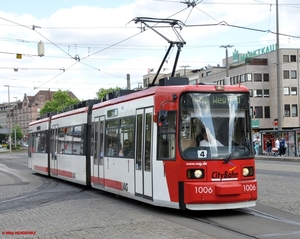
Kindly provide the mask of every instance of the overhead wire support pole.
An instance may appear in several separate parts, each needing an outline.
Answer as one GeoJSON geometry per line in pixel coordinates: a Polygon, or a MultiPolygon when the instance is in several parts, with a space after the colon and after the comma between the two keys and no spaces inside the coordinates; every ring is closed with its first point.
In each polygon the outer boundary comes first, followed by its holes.
{"type": "Polygon", "coordinates": [[[173,43],[170,43],[170,45],[162,61],[156,74],[151,84],[150,85],[150,86],[154,86],[154,82],[155,82],[159,74],[159,73],[161,70],[171,49],[174,45],[173,43]]]}
{"type": "Polygon", "coordinates": [[[276,52],[277,70],[277,104],[278,120],[277,118],[278,124],[278,130],[282,130],[283,116],[283,99],[282,88],[281,71],[279,45],[279,15],[278,4],[278,0],[276,0],[276,43],[277,47],[276,52]]]}
{"type": "Polygon", "coordinates": [[[173,68],[171,75],[171,77],[174,77],[175,75],[175,73],[179,57],[181,50],[181,49],[183,46],[182,44],[178,43],[177,44],[177,49],[178,47],[175,60],[173,68]]]}
{"type": "Polygon", "coordinates": [[[172,78],[175,74],[175,72],[181,49],[186,43],[177,30],[178,27],[181,31],[182,27],[186,25],[179,20],[173,19],[163,19],[155,18],[141,17],[137,17],[132,20],[136,23],[140,23],[139,22],[143,24],[155,32],[167,41],[170,45],[160,66],[158,71],[157,71],[155,76],[152,82],[149,86],[154,86],[156,80],[171,49],[174,45],[175,43],[177,46],[177,52],[172,72],[172,78]],[[170,25],[170,26],[178,39],[178,41],[172,41],[163,35],[155,29],[153,28],[158,27],[158,24],[166,24],[170,25]],[[156,23],[156,25],[152,26],[151,26],[146,22],[156,23]]]}
{"type": "Polygon", "coordinates": [[[3,86],[8,87],[8,103],[9,119],[9,137],[8,135],[9,139],[9,148],[11,154],[11,145],[12,147],[11,140],[12,140],[11,137],[11,116],[10,101],[10,85],[5,85],[3,86]]]}

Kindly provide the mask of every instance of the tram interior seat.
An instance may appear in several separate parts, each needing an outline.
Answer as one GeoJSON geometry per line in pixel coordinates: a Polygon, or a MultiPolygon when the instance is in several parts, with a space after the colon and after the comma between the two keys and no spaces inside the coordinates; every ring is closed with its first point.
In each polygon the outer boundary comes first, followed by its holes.
{"type": "Polygon", "coordinates": [[[198,146],[199,144],[197,145],[195,139],[193,138],[189,139],[182,139],[181,142],[181,146],[183,151],[188,148],[190,147],[194,147],[198,146]]]}

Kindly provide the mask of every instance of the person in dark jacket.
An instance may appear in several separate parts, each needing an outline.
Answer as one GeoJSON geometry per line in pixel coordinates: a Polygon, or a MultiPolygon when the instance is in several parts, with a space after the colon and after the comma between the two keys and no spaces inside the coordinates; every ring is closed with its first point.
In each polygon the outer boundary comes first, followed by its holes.
{"type": "Polygon", "coordinates": [[[280,142],[280,156],[284,156],[285,152],[285,142],[284,138],[281,137],[280,142]]]}
{"type": "Polygon", "coordinates": [[[271,155],[272,153],[272,143],[270,139],[268,139],[266,144],[268,155],[271,155]]]}

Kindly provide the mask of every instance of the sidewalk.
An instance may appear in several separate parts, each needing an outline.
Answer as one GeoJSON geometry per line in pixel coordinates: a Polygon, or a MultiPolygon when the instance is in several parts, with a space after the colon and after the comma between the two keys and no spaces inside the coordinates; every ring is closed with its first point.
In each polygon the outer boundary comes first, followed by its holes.
{"type": "MultiPolygon", "coordinates": [[[[278,157],[270,155],[259,155],[255,156],[255,159],[262,160],[282,161],[296,162],[300,162],[300,157],[296,157],[284,156],[283,157],[279,156],[278,157]]],[[[0,154],[3,153],[9,153],[9,149],[5,148],[0,148],[0,154]]],[[[21,148],[18,150],[12,150],[12,153],[14,153],[22,151],[27,151],[27,148],[21,148]]]]}
{"type": "MultiPolygon", "coordinates": [[[[10,150],[5,147],[1,147],[0,150],[0,154],[3,153],[10,153],[10,151],[10,150]]],[[[20,149],[14,150],[11,151],[13,153],[26,151],[29,149],[22,147],[20,149]]]]}
{"type": "Polygon", "coordinates": [[[257,155],[256,154],[255,159],[261,160],[265,160],[280,161],[298,162],[300,162],[300,157],[298,157],[292,156],[294,157],[286,156],[280,156],[276,157],[278,156],[268,155],[257,155]]]}

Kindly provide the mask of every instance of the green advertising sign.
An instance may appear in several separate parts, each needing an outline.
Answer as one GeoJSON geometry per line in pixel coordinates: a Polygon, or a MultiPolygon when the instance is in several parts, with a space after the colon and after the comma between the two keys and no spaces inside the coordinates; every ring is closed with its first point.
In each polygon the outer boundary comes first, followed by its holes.
{"type": "Polygon", "coordinates": [[[260,120],[258,119],[251,119],[252,128],[259,128],[260,126],[260,120]]]}
{"type": "Polygon", "coordinates": [[[236,49],[233,53],[233,62],[245,61],[246,58],[251,58],[256,57],[260,55],[266,54],[274,51],[277,50],[277,44],[274,44],[269,46],[261,48],[258,49],[253,51],[249,51],[245,54],[241,53],[240,55],[236,49]]]}

